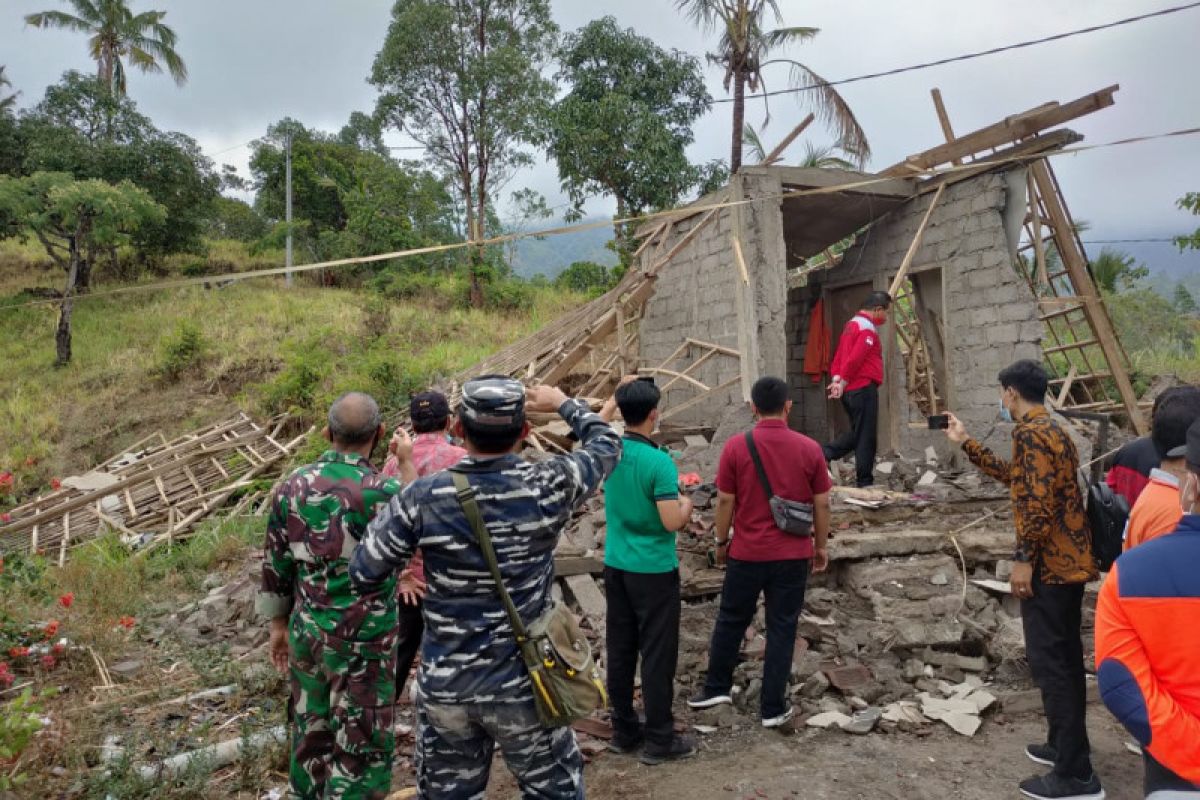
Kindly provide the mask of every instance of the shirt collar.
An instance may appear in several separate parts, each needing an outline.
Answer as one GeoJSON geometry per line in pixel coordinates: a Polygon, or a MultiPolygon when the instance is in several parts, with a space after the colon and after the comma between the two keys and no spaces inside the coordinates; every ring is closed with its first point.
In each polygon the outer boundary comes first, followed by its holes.
{"type": "Polygon", "coordinates": [[[757,422],[756,427],[777,428],[784,428],[788,427],[787,423],[785,420],[778,418],[770,418],[766,419],[762,419],[757,422]]]}
{"type": "Polygon", "coordinates": [[[1176,488],[1180,488],[1180,480],[1170,472],[1157,468],[1152,469],[1149,477],[1151,481],[1155,481],[1176,488]]]}
{"type": "Polygon", "coordinates": [[[1023,421],[1031,421],[1035,419],[1048,416],[1049,412],[1044,405],[1036,405],[1020,419],[1023,421]]]}
{"type": "Polygon", "coordinates": [[[317,460],[318,462],[333,463],[344,463],[364,467],[372,470],[373,468],[368,459],[356,453],[342,453],[334,449],[330,449],[323,452],[317,460]]]}
{"type": "Polygon", "coordinates": [[[510,453],[498,456],[476,456],[468,455],[452,467],[452,470],[467,473],[497,472],[509,469],[523,463],[523,459],[518,455],[510,453]]]}
{"type": "Polygon", "coordinates": [[[658,444],[649,438],[639,433],[627,430],[623,435],[625,439],[647,445],[655,449],[660,449],[658,444]]]}

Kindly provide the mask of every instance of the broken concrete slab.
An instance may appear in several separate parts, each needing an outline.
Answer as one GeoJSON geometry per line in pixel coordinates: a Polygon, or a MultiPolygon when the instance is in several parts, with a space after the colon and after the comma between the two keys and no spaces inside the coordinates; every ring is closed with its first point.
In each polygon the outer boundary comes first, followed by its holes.
{"type": "Polygon", "coordinates": [[[988,666],[988,660],[984,657],[965,656],[958,653],[945,652],[926,648],[922,654],[923,662],[940,666],[955,667],[964,671],[977,672],[984,672],[988,666]]]}
{"type": "Polygon", "coordinates": [[[851,722],[851,718],[844,714],[837,712],[822,712],[811,717],[806,720],[805,724],[809,727],[824,729],[837,728],[843,728],[851,722]]]}
{"type": "Polygon", "coordinates": [[[925,471],[916,483],[917,487],[928,487],[937,483],[939,475],[932,471],[925,471]]]}
{"type": "Polygon", "coordinates": [[[927,718],[921,713],[918,701],[902,700],[887,705],[882,711],[881,720],[897,723],[906,723],[912,725],[921,725],[928,722],[927,718]]]}
{"type": "Polygon", "coordinates": [[[882,717],[882,710],[876,707],[869,707],[858,711],[852,716],[847,724],[843,725],[843,730],[856,735],[865,735],[870,733],[878,723],[882,717]]]}
{"type": "Polygon", "coordinates": [[[862,664],[855,663],[838,666],[827,667],[823,670],[831,685],[836,688],[844,694],[848,694],[864,686],[873,680],[873,676],[869,668],[862,664]]]}

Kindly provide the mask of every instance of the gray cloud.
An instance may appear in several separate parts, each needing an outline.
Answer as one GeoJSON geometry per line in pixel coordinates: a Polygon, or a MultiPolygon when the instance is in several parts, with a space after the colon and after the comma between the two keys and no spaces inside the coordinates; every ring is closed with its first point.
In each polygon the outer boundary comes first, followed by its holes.
{"type": "MultiPolygon", "coordinates": [[[[337,129],[352,111],[372,108],[375,94],[364,78],[387,30],[389,0],[153,0],[180,35],[180,49],[192,71],[189,83],[180,90],[166,77],[130,74],[130,93],[159,126],[186,131],[212,155],[261,135],[269,123],[289,114],[316,128],[337,129]]],[[[1112,83],[1120,83],[1116,106],[1073,123],[1089,144],[1198,125],[1200,90],[1194,79],[1200,63],[1195,44],[1200,18],[1200,9],[1060,42],[915,73],[849,85],[843,92],[871,139],[875,155],[871,167],[880,168],[938,143],[942,138],[928,93],[933,85],[942,89],[956,131],[962,133],[1049,100],[1067,100],[1112,83]]],[[[820,37],[789,54],[831,80],[1009,43],[1153,10],[1162,4],[1121,0],[1047,4],[1038,0],[925,0],[905,3],[832,0],[781,0],[787,24],[821,27],[820,37]]],[[[1177,197],[1200,188],[1196,167],[1197,139],[1193,137],[1096,151],[1057,159],[1055,165],[1075,216],[1092,223],[1091,239],[1163,236],[1194,229],[1200,222],[1174,207],[1177,197]]],[[[0,14],[0,58],[26,103],[33,103],[66,68],[91,69],[81,35],[26,29],[23,14],[55,6],[54,0],[8,0],[0,14]]],[[[605,12],[664,45],[701,55],[715,37],[696,30],[675,12],[673,0],[609,0],[603,3],[554,0],[555,19],[568,31],[605,12]]],[[[730,106],[722,104],[698,124],[692,155],[697,160],[727,157],[730,106]]],[[[773,121],[763,134],[768,143],[781,138],[805,112],[794,97],[772,98],[773,121]]],[[[553,165],[542,164],[513,182],[538,188],[556,203],[561,201],[553,165]]],[[[240,147],[213,157],[245,168],[248,151],[240,147]]],[[[724,97],[719,69],[707,68],[713,97],[724,97]]],[[[786,68],[770,74],[770,89],[786,87],[786,68]]],[[[749,106],[749,121],[762,122],[761,100],[749,106]]],[[[823,144],[830,136],[812,128],[806,137],[823,144]]],[[[608,213],[609,203],[597,199],[590,209],[608,213]]],[[[151,7],[151,0],[137,0],[135,8],[151,7]]]]}

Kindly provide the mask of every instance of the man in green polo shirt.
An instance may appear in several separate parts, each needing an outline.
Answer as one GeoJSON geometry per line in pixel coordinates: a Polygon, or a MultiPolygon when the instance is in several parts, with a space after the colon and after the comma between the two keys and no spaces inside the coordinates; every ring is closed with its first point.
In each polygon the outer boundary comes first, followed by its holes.
{"type": "Polygon", "coordinates": [[[607,678],[614,734],[610,749],[629,754],[642,747],[641,762],[651,765],[694,755],[697,746],[691,737],[675,734],[672,707],[678,650],[681,599],[675,532],[688,525],[692,511],[691,499],[680,496],[677,470],[671,457],[649,439],[657,424],[660,392],[651,380],[626,377],[600,414],[610,421],[618,407],[625,422],[623,457],[605,484],[606,535],[604,579],[607,603],[607,678]],[[634,681],[639,652],[642,660],[641,683],[646,722],[642,726],[633,705],[634,681]]]}

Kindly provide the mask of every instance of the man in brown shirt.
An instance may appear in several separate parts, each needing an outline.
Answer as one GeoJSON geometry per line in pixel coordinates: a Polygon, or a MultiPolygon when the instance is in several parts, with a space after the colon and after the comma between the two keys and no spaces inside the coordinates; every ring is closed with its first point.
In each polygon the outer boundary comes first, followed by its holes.
{"type": "Polygon", "coordinates": [[[962,422],[951,413],[948,439],[961,444],[969,459],[986,474],[1009,486],[1017,535],[1011,584],[1014,595],[1020,598],[1027,657],[1033,677],[1040,690],[1049,729],[1046,744],[1030,744],[1025,752],[1032,761],[1054,767],[1050,773],[1021,782],[1021,793],[1036,800],[1102,800],[1105,792],[1092,768],[1085,721],[1086,690],[1081,633],[1082,604],[1085,584],[1098,576],[1091,552],[1090,536],[1077,475],[1080,460],[1071,438],[1050,416],[1044,404],[1049,379],[1041,363],[1024,359],[1000,371],[1002,418],[1014,422],[1012,460],[1006,461],[969,436],[962,422]]]}

